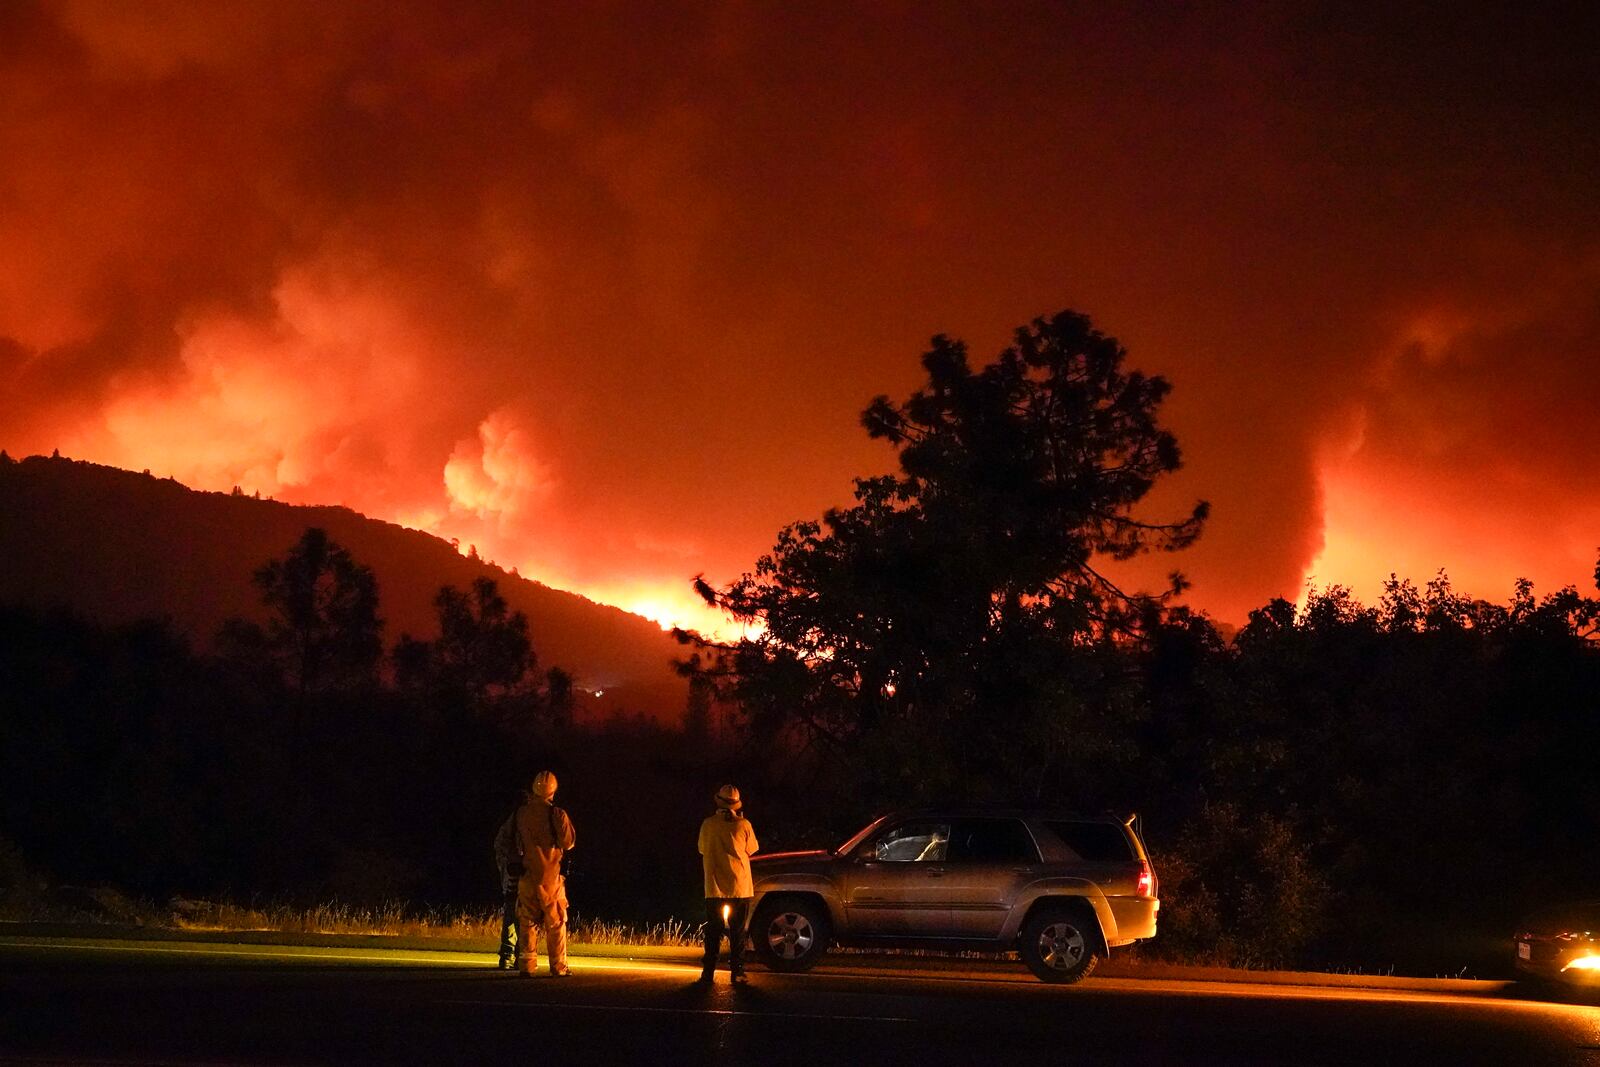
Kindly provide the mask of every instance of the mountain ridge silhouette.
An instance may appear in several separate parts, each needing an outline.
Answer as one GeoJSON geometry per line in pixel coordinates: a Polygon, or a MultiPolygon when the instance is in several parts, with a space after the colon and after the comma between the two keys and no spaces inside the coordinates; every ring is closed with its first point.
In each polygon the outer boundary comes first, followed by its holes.
{"type": "Polygon", "coordinates": [[[172,479],[61,457],[32,456],[0,465],[0,604],[74,611],[108,625],[166,617],[199,648],[209,648],[222,622],[234,616],[260,620],[266,615],[250,576],[267,559],[282,557],[308,527],[320,527],[377,575],[386,647],[405,633],[428,639],[438,634],[432,599],[446,583],[465,590],[476,577],[492,577],[512,608],[526,613],[541,671],[559,665],[590,693],[580,714],[641,713],[664,723],[682,719],[688,685],[670,667],[681,648],[651,620],[514,574],[483,560],[464,556],[448,541],[338,506],[289,504],[276,500],[191,489],[172,479]]]}

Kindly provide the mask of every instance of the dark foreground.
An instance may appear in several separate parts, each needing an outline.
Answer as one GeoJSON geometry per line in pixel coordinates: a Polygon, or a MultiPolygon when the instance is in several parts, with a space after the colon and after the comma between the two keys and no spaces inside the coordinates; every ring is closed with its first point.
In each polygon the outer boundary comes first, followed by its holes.
{"type": "Polygon", "coordinates": [[[576,959],[572,979],[514,979],[481,966],[416,953],[129,944],[39,945],[0,944],[0,1063],[199,1064],[805,1064],[934,1065],[1041,1061],[1056,1064],[1600,1064],[1600,1008],[1496,996],[1104,979],[1068,989],[991,976],[931,978],[865,973],[783,976],[757,971],[749,988],[690,986],[697,969],[679,964],[576,959]]]}

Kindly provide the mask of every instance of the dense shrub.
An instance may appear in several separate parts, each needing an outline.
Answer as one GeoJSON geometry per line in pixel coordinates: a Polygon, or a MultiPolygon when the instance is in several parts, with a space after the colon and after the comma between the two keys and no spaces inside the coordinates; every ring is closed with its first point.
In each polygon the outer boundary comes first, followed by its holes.
{"type": "Polygon", "coordinates": [[[1330,886],[1312,864],[1309,851],[1289,820],[1266,811],[1247,814],[1231,803],[1208,805],[1178,831],[1168,848],[1155,848],[1154,860],[1161,877],[1160,935],[1154,947],[1158,956],[1228,966],[1275,967],[1300,961],[1329,920],[1330,886]]]}

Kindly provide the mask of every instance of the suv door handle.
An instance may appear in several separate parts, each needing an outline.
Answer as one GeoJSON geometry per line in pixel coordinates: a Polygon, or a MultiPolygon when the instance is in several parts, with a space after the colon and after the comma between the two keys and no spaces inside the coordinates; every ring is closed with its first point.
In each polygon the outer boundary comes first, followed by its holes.
{"type": "Polygon", "coordinates": [[[944,870],[936,868],[932,868],[927,871],[927,877],[932,878],[939,878],[944,876],[944,870]]]}

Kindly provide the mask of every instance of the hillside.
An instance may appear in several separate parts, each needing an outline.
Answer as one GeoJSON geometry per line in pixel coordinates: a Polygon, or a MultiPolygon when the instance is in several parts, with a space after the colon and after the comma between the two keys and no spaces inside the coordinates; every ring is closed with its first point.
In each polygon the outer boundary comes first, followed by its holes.
{"type": "Polygon", "coordinates": [[[344,507],[306,506],[192,490],[172,480],[61,458],[33,457],[0,465],[0,603],[37,607],[68,607],[104,623],[166,616],[203,648],[229,616],[263,617],[250,574],[267,559],[282,556],[307,527],[319,526],[377,574],[387,643],[405,632],[428,638],[437,632],[431,600],[443,584],[465,587],[479,575],[493,578],[510,604],[527,615],[541,669],[558,664],[574,674],[584,689],[605,691],[603,697],[587,697],[590,713],[642,712],[664,722],[681,717],[687,688],[669,664],[682,649],[652,621],[463,557],[451,544],[429,534],[368,518],[344,507]]]}

